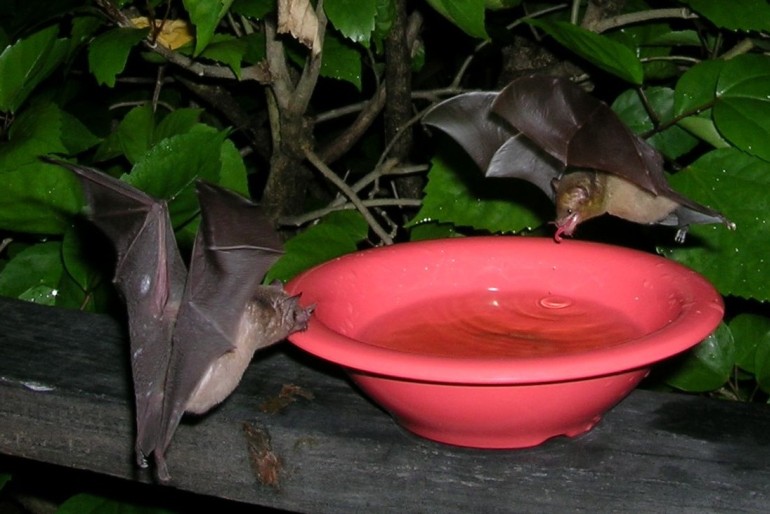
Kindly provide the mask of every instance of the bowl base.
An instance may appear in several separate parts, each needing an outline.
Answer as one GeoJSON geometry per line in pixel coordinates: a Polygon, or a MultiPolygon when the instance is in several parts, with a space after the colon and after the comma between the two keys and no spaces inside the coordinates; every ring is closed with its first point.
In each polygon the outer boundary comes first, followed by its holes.
{"type": "Polygon", "coordinates": [[[410,382],[353,372],[349,372],[351,379],[377,403],[384,407],[399,425],[416,435],[435,441],[456,446],[491,449],[512,449],[533,447],[557,436],[575,437],[590,430],[601,420],[602,414],[619,402],[646,376],[649,370],[644,368],[607,376],[559,383],[485,386],[410,382]]]}

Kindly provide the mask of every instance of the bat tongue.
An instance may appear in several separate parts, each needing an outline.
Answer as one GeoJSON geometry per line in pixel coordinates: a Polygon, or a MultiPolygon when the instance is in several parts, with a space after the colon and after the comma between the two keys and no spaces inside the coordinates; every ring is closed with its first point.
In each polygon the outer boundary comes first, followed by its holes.
{"type": "Polygon", "coordinates": [[[557,229],[554,235],[554,239],[557,243],[562,241],[562,235],[567,236],[571,236],[579,223],[579,214],[575,212],[566,217],[560,219],[555,222],[557,229]]]}

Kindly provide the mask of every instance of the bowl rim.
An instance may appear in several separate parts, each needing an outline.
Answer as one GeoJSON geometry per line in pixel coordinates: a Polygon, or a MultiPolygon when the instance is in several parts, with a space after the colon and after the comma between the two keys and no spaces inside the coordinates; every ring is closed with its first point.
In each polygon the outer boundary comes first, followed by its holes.
{"type": "Polygon", "coordinates": [[[359,259],[385,252],[398,252],[408,248],[436,248],[446,252],[457,246],[480,243],[524,246],[552,244],[579,250],[609,252],[619,258],[629,256],[650,262],[669,271],[686,275],[685,283],[695,300],[684,304],[678,316],[662,328],[620,344],[564,355],[500,358],[457,358],[409,353],[369,344],[334,331],[315,316],[311,317],[306,331],[293,333],[288,338],[293,344],[316,356],[356,372],[416,381],[461,384],[519,384],[548,383],[599,377],[649,367],[653,364],[689,349],[713,332],[723,317],[724,307],[722,297],[704,277],[684,265],[655,254],[602,243],[568,240],[556,243],[550,238],[522,236],[473,236],[402,243],[350,253],[318,265],[300,274],[286,284],[286,291],[291,295],[302,294],[302,284],[315,274],[323,272],[326,267],[351,259],[359,259]]]}

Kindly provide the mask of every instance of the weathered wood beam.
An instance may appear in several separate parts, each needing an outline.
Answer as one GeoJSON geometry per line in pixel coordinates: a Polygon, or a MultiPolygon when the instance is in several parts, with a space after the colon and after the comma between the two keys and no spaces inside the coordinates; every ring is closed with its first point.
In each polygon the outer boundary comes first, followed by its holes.
{"type": "MultiPolygon", "coordinates": [[[[403,431],[383,412],[360,395],[336,369],[286,344],[257,356],[236,394],[209,416],[185,422],[177,432],[168,455],[174,488],[292,511],[317,512],[365,511],[381,512],[610,511],[764,511],[770,503],[770,408],[743,404],[638,390],[611,411],[593,431],[577,439],[555,439],[537,448],[514,451],[494,451],[457,448],[426,441],[403,431]],[[250,459],[243,423],[269,435],[277,465],[263,455],[250,459]],[[284,385],[298,386],[296,401],[283,404],[277,399],[284,385]],[[261,475],[255,474],[252,459],[263,465],[261,475]]],[[[0,298],[0,453],[145,482],[153,481],[148,471],[135,469],[132,452],[133,414],[123,325],[109,317],[38,306],[0,298]]]]}

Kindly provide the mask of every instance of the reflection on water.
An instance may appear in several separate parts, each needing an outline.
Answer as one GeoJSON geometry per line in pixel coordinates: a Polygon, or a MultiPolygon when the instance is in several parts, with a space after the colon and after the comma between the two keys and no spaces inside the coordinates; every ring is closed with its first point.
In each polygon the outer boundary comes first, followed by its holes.
{"type": "Polygon", "coordinates": [[[608,306],[582,299],[531,292],[508,294],[492,291],[486,291],[467,295],[447,297],[413,305],[387,314],[372,321],[356,333],[356,338],[367,343],[406,352],[451,357],[530,357],[577,353],[603,346],[615,345],[640,336],[643,332],[629,317],[608,306]]]}

